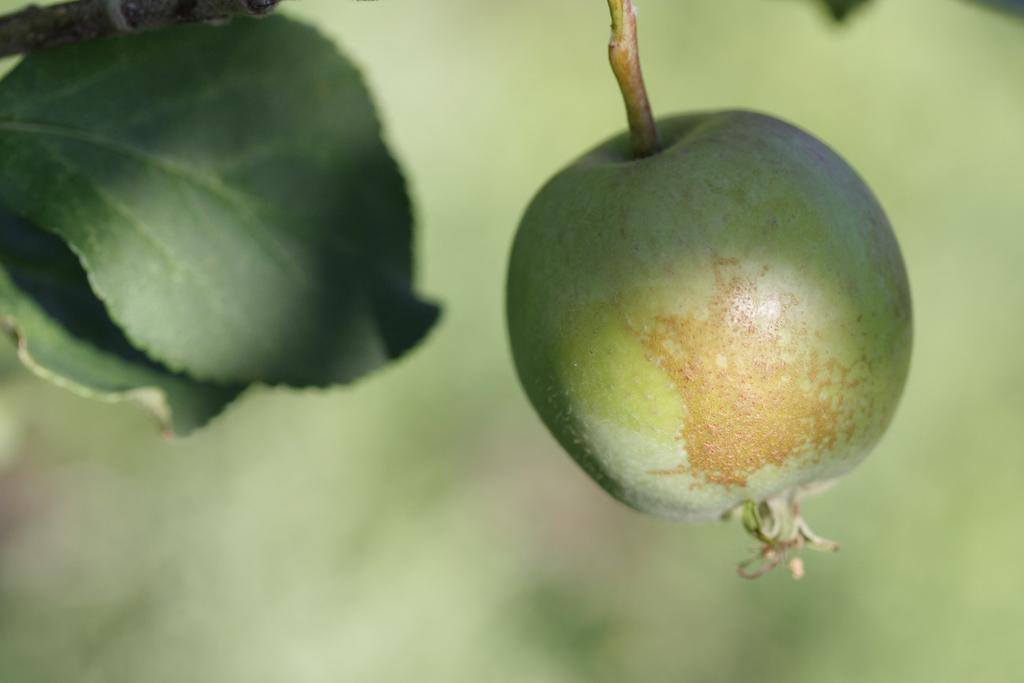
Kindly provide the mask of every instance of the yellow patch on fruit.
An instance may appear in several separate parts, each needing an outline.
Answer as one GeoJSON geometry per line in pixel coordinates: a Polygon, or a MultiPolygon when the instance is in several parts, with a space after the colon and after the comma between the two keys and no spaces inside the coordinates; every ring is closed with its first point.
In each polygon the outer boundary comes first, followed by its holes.
{"type": "MultiPolygon", "coordinates": [[[[564,379],[570,388],[569,393],[581,403],[578,407],[595,418],[607,420],[628,431],[641,434],[673,434],[684,414],[684,408],[673,384],[665,381],[659,369],[651,366],[643,347],[639,346],[630,327],[623,322],[621,311],[614,305],[600,304],[575,317],[563,351],[569,367],[573,369],[564,379]]],[[[664,439],[671,447],[671,436],[664,439]]]]}

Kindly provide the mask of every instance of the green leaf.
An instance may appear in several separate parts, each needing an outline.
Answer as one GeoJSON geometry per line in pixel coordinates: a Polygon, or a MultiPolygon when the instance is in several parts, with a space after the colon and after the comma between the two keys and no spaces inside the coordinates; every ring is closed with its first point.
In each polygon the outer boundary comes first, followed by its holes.
{"type": "Polygon", "coordinates": [[[218,413],[239,393],[239,389],[202,384],[171,372],[151,361],[129,344],[117,326],[111,322],[101,302],[92,294],[84,272],[77,259],[59,239],[20,220],[0,207],[0,329],[16,341],[19,359],[34,373],[82,396],[113,402],[133,400],[152,412],[165,432],[185,434],[201,426],[218,413]]]}
{"type": "Polygon", "coordinates": [[[204,381],[242,385],[256,381],[303,386],[347,382],[397,356],[421,340],[437,318],[437,310],[412,294],[411,212],[402,177],[384,145],[372,104],[355,68],[316,31],[280,16],[258,21],[241,20],[224,27],[184,27],[143,35],[91,42],[30,55],[0,83],[0,203],[65,240],[82,261],[94,290],[133,345],[169,368],[204,381]]]}
{"type": "Polygon", "coordinates": [[[829,11],[835,20],[840,21],[845,20],[852,11],[865,4],[869,0],[822,0],[829,11]]]}
{"type": "Polygon", "coordinates": [[[1017,16],[1024,17],[1024,0],[967,0],[975,4],[986,5],[995,9],[1003,11],[1017,16]]]}

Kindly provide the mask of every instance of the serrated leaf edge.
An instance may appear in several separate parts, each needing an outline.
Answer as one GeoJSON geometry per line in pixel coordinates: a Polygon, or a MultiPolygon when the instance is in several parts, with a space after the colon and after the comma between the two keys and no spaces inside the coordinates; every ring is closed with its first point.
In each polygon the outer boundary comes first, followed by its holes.
{"type": "Polygon", "coordinates": [[[0,316],[0,331],[11,337],[15,344],[17,357],[23,366],[36,376],[80,397],[112,404],[130,402],[138,406],[155,418],[162,435],[169,439],[175,436],[172,419],[173,412],[165,392],[157,386],[146,386],[119,392],[102,392],[73,381],[66,377],[49,369],[37,362],[31,354],[27,337],[20,329],[13,315],[0,316]]]}

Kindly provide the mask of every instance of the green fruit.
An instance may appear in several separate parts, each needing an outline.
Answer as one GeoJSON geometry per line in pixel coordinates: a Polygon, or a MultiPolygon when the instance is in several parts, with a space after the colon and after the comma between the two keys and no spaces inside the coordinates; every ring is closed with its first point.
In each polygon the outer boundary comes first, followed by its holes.
{"type": "Polygon", "coordinates": [[[867,455],[891,420],[907,376],[912,336],[910,290],[898,245],[880,205],[857,174],[825,144],[787,123],[757,113],[732,111],[672,117],[659,123],[664,143],[657,155],[632,159],[625,134],[604,143],[555,176],[533,200],[516,235],[508,277],[508,322],[512,349],[520,379],[540,417],[571,456],[609,493],[638,510],[684,520],[714,518],[747,503],[751,530],[762,538],[774,508],[761,502],[794,499],[801,490],[844,475],[867,455]]]}

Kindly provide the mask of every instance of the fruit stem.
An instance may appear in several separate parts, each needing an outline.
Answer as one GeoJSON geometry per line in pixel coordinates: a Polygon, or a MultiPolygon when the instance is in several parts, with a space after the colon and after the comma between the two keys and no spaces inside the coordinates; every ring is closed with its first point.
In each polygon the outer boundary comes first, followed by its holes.
{"type": "Polygon", "coordinates": [[[660,147],[659,133],[652,112],[641,70],[637,34],[637,10],[633,0],[607,0],[612,18],[612,32],[609,44],[609,59],[620,88],[626,107],[634,158],[642,158],[656,154],[660,147]]]}

